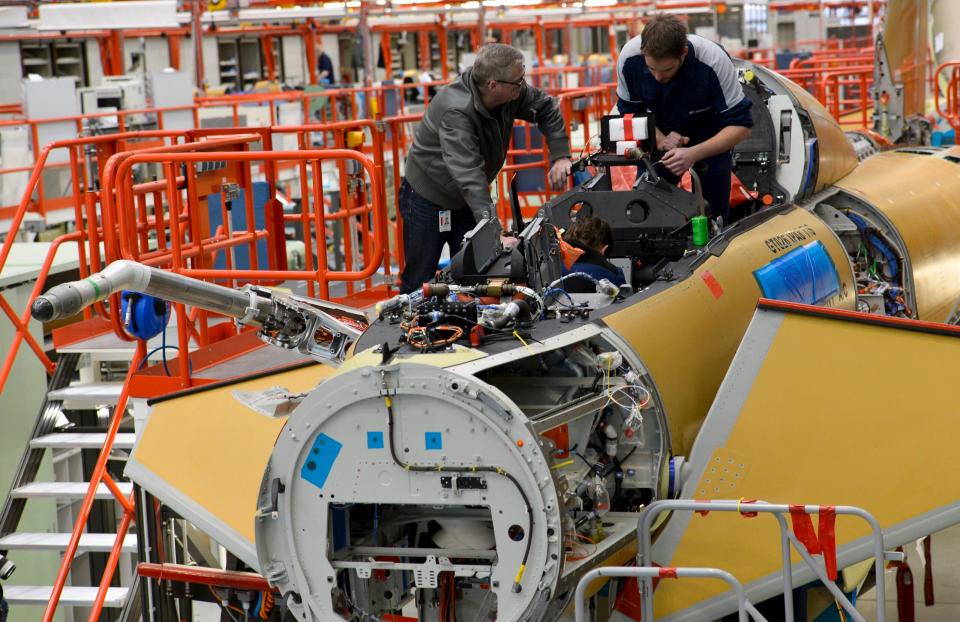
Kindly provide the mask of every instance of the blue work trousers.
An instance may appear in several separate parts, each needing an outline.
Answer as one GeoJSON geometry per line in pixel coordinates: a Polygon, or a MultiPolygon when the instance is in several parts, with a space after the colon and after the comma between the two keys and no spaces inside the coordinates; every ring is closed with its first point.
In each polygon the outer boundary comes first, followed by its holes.
{"type": "Polygon", "coordinates": [[[405,266],[401,276],[400,293],[409,293],[420,289],[424,283],[435,278],[444,243],[449,245],[451,258],[459,251],[462,243],[463,236],[476,226],[476,220],[471,210],[467,207],[451,210],[451,230],[443,232],[439,231],[439,218],[442,207],[417,194],[404,178],[399,191],[398,209],[403,221],[403,242],[405,266]]]}
{"type": "MultiPolygon", "coordinates": [[[[730,152],[726,152],[701,161],[706,165],[704,170],[699,173],[704,200],[709,203],[706,214],[711,218],[722,217],[724,226],[730,224],[729,210],[731,186],[732,156],[730,152]]],[[[657,171],[664,179],[673,184],[679,184],[680,178],[660,166],[657,171]]]]}

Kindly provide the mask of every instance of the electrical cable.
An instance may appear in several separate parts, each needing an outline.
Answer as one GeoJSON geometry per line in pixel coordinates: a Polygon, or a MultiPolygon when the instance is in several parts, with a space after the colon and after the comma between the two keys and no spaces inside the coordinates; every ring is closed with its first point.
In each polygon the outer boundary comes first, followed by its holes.
{"type": "Polygon", "coordinates": [[[256,618],[263,619],[262,612],[262,608],[264,597],[264,593],[260,592],[253,610],[254,615],[256,618]]]}
{"type": "Polygon", "coordinates": [[[564,289],[557,287],[553,288],[549,288],[544,294],[544,304],[546,305],[547,298],[553,293],[556,292],[565,295],[569,301],[569,304],[561,303],[558,296],[556,303],[561,305],[567,308],[576,308],[576,304],[569,292],[564,289]]]}
{"type": "Polygon", "coordinates": [[[565,280],[572,277],[579,277],[584,278],[589,280],[596,285],[599,283],[598,279],[585,272],[572,272],[561,277],[548,285],[548,289],[556,288],[565,280]]]}
{"type": "Polygon", "coordinates": [[[163,324],[163,329],[161,332],[161,342],[162,358],[163,366],[167,376],[171,376],[167,361],[166,354],[166,318],[169,310],[165,305],[165,310],[163,316],[164,319],[163,324]]]}
{"type": "Polygon", "coordinates": [[[521,591],[521,581],[530,555],[534,522],[533,509],[523,488],[515,477],[500,467],[475,465],[471,467],[449,467],[439,464],[433,466],[419,465],[413,465],[402,461],[397,454],[394,439],[394,424],[393,401],[392,396],[384,396],[387,411],[388,441],[391,456],[395,464],[407,471],[420,472],[437,472],[470,473],[485,472],[498,474],[508,479],[519,491],[528,515],[528,527],[525,548],[521,563],[515,578],[512,590],[515,594],[521,591]]]}
{"type": "Polygon", "coordinates": [[[463,336],[464,330],[458,326],[450,325],[439,325],[426,327],[414,326],[409,329],[406,334],[407,343],[416,348],[422,350],[426,350],[435,347],[440,347],[453,344],[463,336]],[[446,332],[446,336],[438,339],[431,339],[428,328],[432,331],[437,332],[442,331],[446,332]]]}
{"type": "Polygon", "coordinates": [[[568,535],[573,537],[574,543],[575,545],[577,539],[581,540],[593,546],[593,550],[588,553],[585,553],[581,555],[567,555],[565,559],[569,562],[582,560],[591,556],[596,552],[598,545],[596,541],[575,531],[571,531],[568,535]]]}
{"type": "Polygon", "coordinates": [[[575,445],[567,451],[572,454],[576,457],[580,458],[587,466],[587,467],[592,469],[593,465],[588,461],[586,459],[581,453],[577,451],[579,445],[575,445]]]}
{"type": "MultiPolygon", "coordinates": [[[[147,364],[149,357],[158,352],[165,349],[180,350],[177,346],[162,345],[155,348],[148,352],[138,367],[138,371],[140,370],[147,364]]],[[[169,377],[169,371],[168,374],[169,377]]]]}
{"type": "MultiPolygon", "coordinates": [[[[240,614],[245,615],[243,611],[238,608],[233,606],[221,599],[214,589],[212,585],[208,585],[207,587],[218,603],[222,608],[232,611],[240,614]]],[[[230,618],[236,619],[232,614],[230,618]]]]}

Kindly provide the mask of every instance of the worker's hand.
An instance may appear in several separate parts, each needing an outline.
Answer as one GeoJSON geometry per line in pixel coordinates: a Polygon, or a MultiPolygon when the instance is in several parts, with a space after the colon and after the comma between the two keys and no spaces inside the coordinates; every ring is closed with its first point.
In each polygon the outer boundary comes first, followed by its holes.
{"type": "Polygon", "coordinates": [[[689,142],[689,138],[681,135],[676,132],[670,132],[659,141],[657,147],[662,152],[666,152],[687,145],[689,142]]]}
{"type": "Polygon", "coordinates": [[[548,174],[548,179],[552,189],[557,190],[563,189],[565,185],[567,176],[571,175],[571,170],[572,164],[570,158],[560,158],[554,162],[548,174]]]}
{"type": "Polygon", "coordinates": [[[698,160],[694,151],[692,148],[680,147],[669,150],[661,159],[662,164],[672,173],[679,176],[692,167],[698,160]]]}
{"type": "Polygon", "coordinates": [[[513,248],[518,245],[519,241],[517,237],[505,235],[501,235],[500,240],[503,248],[508,250],[513,248]]]}

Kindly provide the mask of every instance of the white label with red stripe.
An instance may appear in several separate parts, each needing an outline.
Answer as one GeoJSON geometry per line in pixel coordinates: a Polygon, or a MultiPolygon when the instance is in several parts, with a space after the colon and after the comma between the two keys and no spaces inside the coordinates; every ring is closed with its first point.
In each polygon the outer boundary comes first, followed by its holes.
{"type": "Polygon", "coordinates": [[[640,141],[648,138],[648,117],[643,117],[637,118],[632,115],[626,115],[620,119],[611,119],[609,125],[609,138],[611,142],[628,141],[640,141]]]}

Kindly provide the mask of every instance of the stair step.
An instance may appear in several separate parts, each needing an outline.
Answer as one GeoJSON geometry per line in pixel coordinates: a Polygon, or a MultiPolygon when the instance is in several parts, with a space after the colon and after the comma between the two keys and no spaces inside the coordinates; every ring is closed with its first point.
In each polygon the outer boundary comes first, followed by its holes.
{"type": "Polygon", "coordinates": [[[53,390],[48,393],[48,400],[62,400],[65,408],[94,408],[100,406],[113,406],[117,404],[123,386],[123,382],[104,382],[106,383],[79,384],[53,390]]]}
{"type": "MultiPolygon", "coordinates": [[[[11,493],[12,498],[46,498],[69,499],[84,499],[89,484],[85,482],[36,482],[14,489],[11,493]]],[[[98,487],[96,499],[111,499],[112,495],[106,485],[101,483],[98,487]]],[[[129,495],[133,489],[133,484],[129,482],[117,482],[120,491],[125,495],[129,495]]]]}
{"type": "MultiPolygon", "coordinates": [[[[68,533],[30,533],[25,532],[10,534],[0,539],[0,550],[11,550],[15,549],[64,551],[67,547],[72,534],[68,533]]],[[[78,552],[108,552],[112,550],[116,534],[85,533],[81,535],[78,552]]],[[[122,553],[136,553],[137,549],[136,534],[129,533],[125,535],[122,547],[122,553]]]]}
{"type": "MultiPolygon", "coordinates": [[[[30,447],[37,448],[68,449],[72,448],[91,449],[98,449],[102,447],[106,437],[106,433],[74,433],[66,432],[46,435],[30,441],[30,447]]],[[[135,433],[117,433],[113,446],[116,449],[133,449],[135,442],[135,433]]]]}
{"type": "MultiPolygon", "coordinates": [[[[4,596],[10,605],[45,605],[49,602],[52,591],[52,586],[26,586],[4,585],[4,596]]],[[[61,594],[60,604],[70,606],[91,606],[96,596],[98,587],[87,587],[65,586],[61,594]]],[[[106,598],[104,603],[106,607],[122,607],[129,589],[125,587],[110,587],[107,591],[106,598]]]]}

